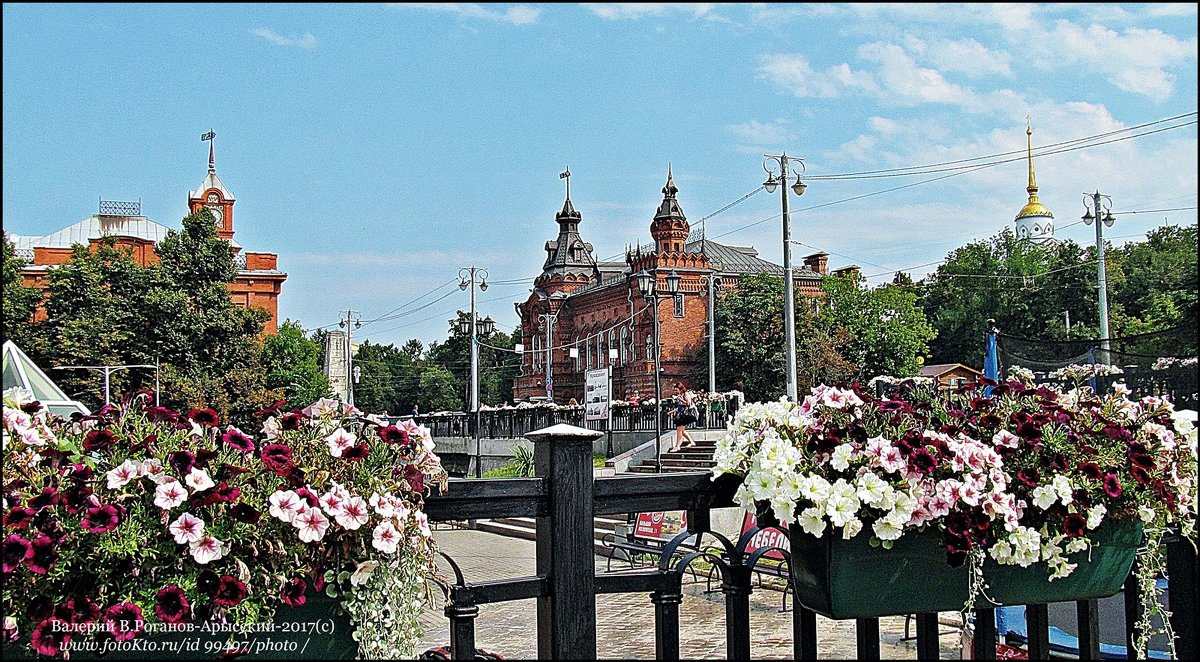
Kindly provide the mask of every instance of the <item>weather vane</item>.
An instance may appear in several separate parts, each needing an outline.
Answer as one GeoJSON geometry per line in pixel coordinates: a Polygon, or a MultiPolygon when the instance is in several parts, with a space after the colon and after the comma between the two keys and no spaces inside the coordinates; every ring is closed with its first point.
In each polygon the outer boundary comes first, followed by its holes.
{"type": "Polygon", "coordinates": [[[566,179],[566,199],[570,200],[570,183],[569,181],[571,174],[568,167],[559,175],[560,179],[566,179]]]}

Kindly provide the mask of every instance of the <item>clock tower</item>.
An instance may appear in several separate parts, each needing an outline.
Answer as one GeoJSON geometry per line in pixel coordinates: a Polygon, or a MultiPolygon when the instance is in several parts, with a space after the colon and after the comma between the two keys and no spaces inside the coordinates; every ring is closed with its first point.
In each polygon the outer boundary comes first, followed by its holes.
{"type": "Polygon", "coordinates": [[[233,225],[233,208],[235,201],[233,194],[227,189],[218,177],[215,170],[214,147],[215,133],[211,131],[203,135],[202,139],[210,142],[208,169],[207,177],[196,190],[191,192],[189,196],[189,208],[192,213],[196,213],[203,209],[208,209],[214,218],[218,234],[221,238],[232,241],[234,232],[233,225]]]}

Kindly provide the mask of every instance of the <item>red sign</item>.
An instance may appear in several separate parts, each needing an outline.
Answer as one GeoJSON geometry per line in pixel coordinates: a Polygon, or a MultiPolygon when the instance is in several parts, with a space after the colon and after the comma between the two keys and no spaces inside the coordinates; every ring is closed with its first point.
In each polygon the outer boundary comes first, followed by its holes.
{"type": "MultiPolygon", "coordinates": [[[[748,555],[761,548],[773,548],[762,556],[777,559],[784,559],[779,549],[790,552],[790,541],[786,532],[786,525],[782,525],[783,531],[775,528],[764,529],[755,533],[748,543],[745,550],[748,555]]],[[[749,513],[745,513],[742,528],[742,536],[756,526],[757,522],[756,518],[749,513]]]]}
{"type": "Polygon", "coordinates": [[[634,533],[635,537],[658,539],[671,539],[680,532],[686,529],[686,511],[668,511],[664,512],[652,512],[638,513],[634,533]]]}

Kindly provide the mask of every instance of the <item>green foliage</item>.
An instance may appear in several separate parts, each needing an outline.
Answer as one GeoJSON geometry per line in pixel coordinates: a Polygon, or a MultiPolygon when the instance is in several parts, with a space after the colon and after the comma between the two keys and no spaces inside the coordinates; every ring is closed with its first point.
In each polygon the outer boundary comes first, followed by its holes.
{"type": "MultiPolygon", "coordinates": [[[[322,349],[314,341],[307,338],[299,324],[289,319],[280,326],[277,335],[268,337],[263,341],[262,351],[267,388],[281,390],[288,403],[304,406],[331,394],[329,383],[318,360],[322,349]]],[[[383,411],[375,408],[364,408],[364,411],[383,411]]]]}
{"type": "Polygon", "coordinates": [[[3,340],[12,340],[27,351],[31,351],[29,329],[40,295],[37,288],[24,286],[21,270],[28,262],[16,256],[14,248],[5,232],[2,249],[3,255],[3,340]]]}
{"type": "Polygon", "coordinates": [[[461,411],[463,407],[463,401],[453,375],[443,367],[434,365],[427,368],[420,377],[419,387],[424,407],[428,412],[443,411],[461,411]]]}
{"type": "Polygon", "coordinates": [[[928,343],[936,334],[917,303],[917,296],[911,289],[896,285],[887,285],[872,289],[866,289],[860,276],[837,276],[824,278],[822,285],[827,295],[819,316],[818,327],[826,329],[841,327],[849,332],[851,339],[840,351],[850,363],[857,365],[856,378],[864,381],[878,375],[901,376],[916,376],[919,372],[919,358],[928,352],[928,343]]]}
{"type": "Polygon", "coordinates": [[[518,475],[525,477],[533,477],[535,474],[534,452],[532,448],[526,445],[518,444],[514,444],[509,448],[515,458],[511,461],[516,467],[518,475]]]}

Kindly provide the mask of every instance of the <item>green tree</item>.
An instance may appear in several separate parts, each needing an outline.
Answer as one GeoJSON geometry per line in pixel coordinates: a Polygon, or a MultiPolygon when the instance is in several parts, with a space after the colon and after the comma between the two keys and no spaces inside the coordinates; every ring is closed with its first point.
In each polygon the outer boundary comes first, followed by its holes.
{"type": "Polygon", "coordinates": [[[1130,347],[1126,351],[1159,355],[1196,356],[1197,300],[1197,228],[1166,225],[1149,231],[1146,241],[1129,243],[1106,254],[1120,271],[1122,277],[1115,283],[1110,282],[1110,308],[1117,307],[1117,314],[1110,313],[1111,333],[1117,337],[1148,333],[1181,327],[1189,332],[1169,334],[1148,338],[1130,347]]]}
{"type": "Polygon", "coordinates": [[[34,350],[29,343],[36,335],[30,332],[33,327],[33,318],[38,303],[41,297],[39,290],[35,287],[28,287],[24,285],[21,269],[28,263],[15,254],[15,248],[9,241],[5,232],[3,246],[3,340],[12,340],[28,352],[34,350]]]}
{"type": "MultiPolygon", "coordinates": [[[[764,274],[742,276],[735,288],[723,293],[717,301],[714,313],[718,390],[737,389],[744,391],[749,401],[775,400],[786,393],[786,366],[783,318],[783,282],[781,278],[764,274]]],[[[797,383],[801,392],[819,383],[839,383],[852,377],[857,368],[844,358],[838,348],[849,342],[849,335],[843,327],[826,328],[818,325],[813,300],[798,297],[795,306],[796,329],[797,383]]],[[[702,349],[699,364],[705,364],[707,349],[702,349]]]]}
{"type": "Polygon", "coordinates": [[[919,374],[920,358],[928,352],[928,343],[936,334],[918,305],[916,294],[908,288],[897,285],[887,285],[871,289],[864,287],[863,279],[857,275],[843,275],[823,278],[822,286],[827,296],[821,307],[817,327],[828,330],[843,328],[850,334],[850,340],[841,350],[842,356],[857,367],[855,378],[864,381],[878,375],[913,376],[919,374]]]}
{"type": "Polygon", "coordinates": [[[266,371],[265,384],[267,388],[281,390],[285,400],[292,405],[304,406],[331,394],[329,383],[318,360],[321,352],[320,346],[314,341],[307,338],[299,323],[288,319],[279,327],[278,334],[266,337],[262,345],[262,359],[266,371]]]}
{"type": "Polygon", "coordinates": [[[443,367],[436,365],[431,365],[424,370],[419,382],[422,401],[422,409],[427,412],[444,411],[462,411],[463,398],[456,388],[456,381],[451,373],[443,367]]]}

